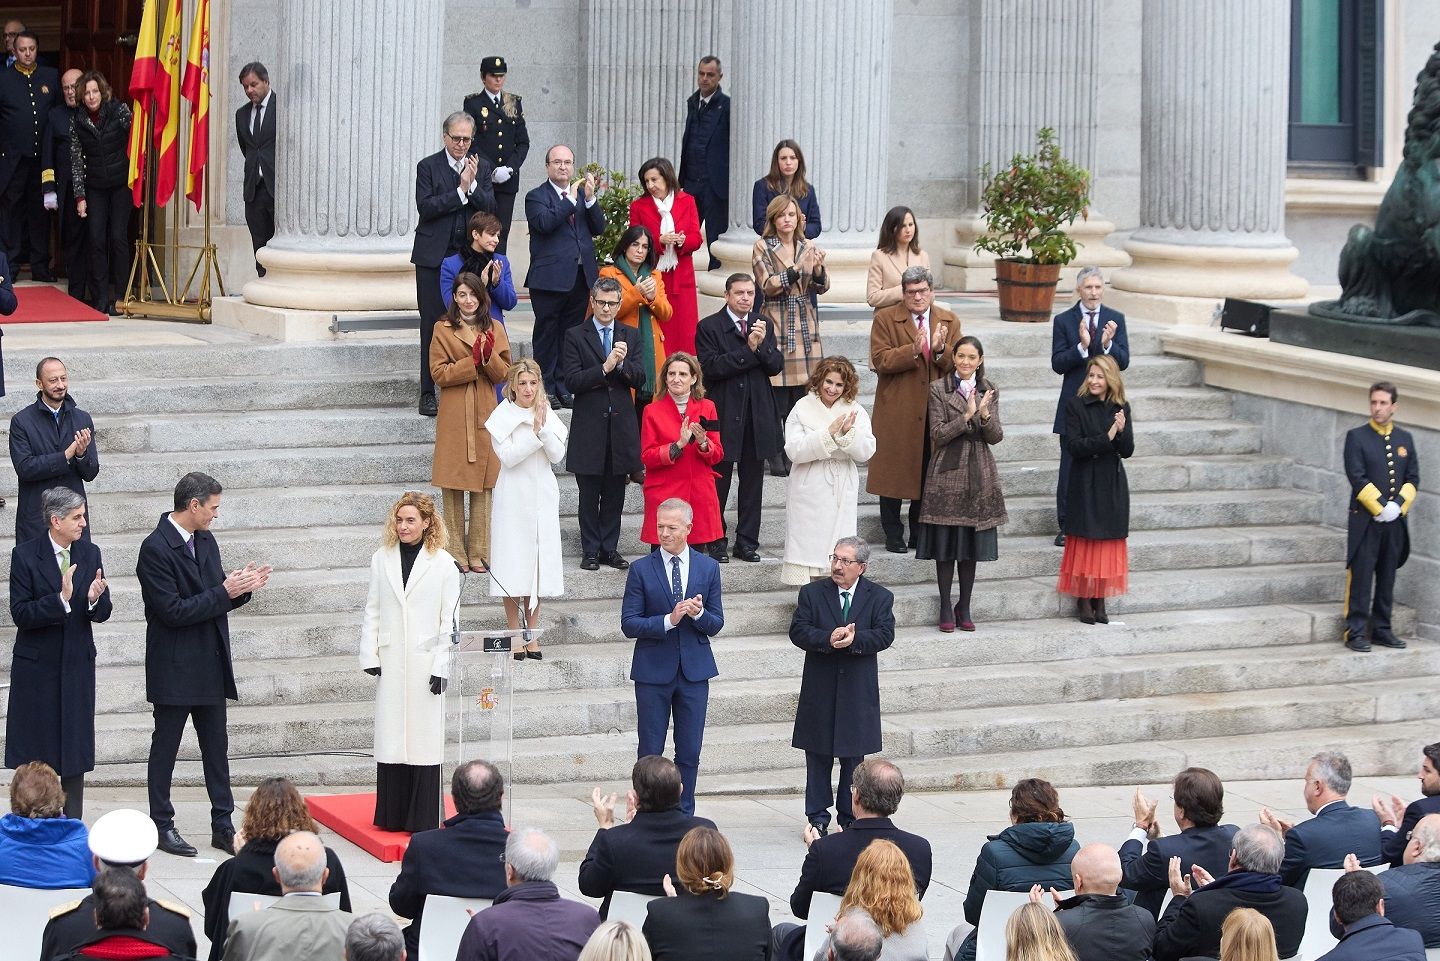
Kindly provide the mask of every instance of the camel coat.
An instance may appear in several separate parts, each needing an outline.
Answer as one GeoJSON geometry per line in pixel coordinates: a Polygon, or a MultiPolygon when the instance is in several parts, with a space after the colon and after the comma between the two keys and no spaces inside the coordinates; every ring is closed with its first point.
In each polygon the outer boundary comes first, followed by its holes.
{"type": "Polygon", "coordinates": [[[468,330],[451,328],[446,320],[436,323],[429,354],[431,375],[440,391],[432,470],[432,484],[437,488],[466,491],[492,490],[498,478],[500,463],[493,451],[486,421],[497,405],[495,385],[504,382],[510,365],[510,349],[504,325],[492,323],[495,339],[489,362],[478,372],[473,359],[473,338],[468,330]]]}
{"type": "Polygon", "coordinates": [[[444,697],[430,693],[430,676],[448,677],[448,644],[460,590],[460,576],[452,556],[440,549],[432,553],[421,547],[407,581],[402,581],[399,545],[379,549],[372,555],[368,596],[363,617],[359,659],[361,669],[380,667],[382,672],[377,680],[374,755],[376,763],[427,766],[442,764],[445,744],[444,697]]]}
{"type": "Polygon", "coordinates": [[[866,490],[879,496],[912,500],[920,499],[923,483],[922,467],[930,383],[949,374],[953,370],[952,349],[962,335],[960,322],[954,313],[932,304],[928,323],[932,332],[940,322],[948,326],[946,350],[914,357],[915,321],[902,303],[876,311],[872,324],[869,362],[878,375],[872,418],[877,450],[868,470],[866,490]]]}
{"type": "Polygon", "coordinates": [[[894,254],[888,254],[878,249],[872,252],[867,273],[867,302],[870,307],[878,309],[901,303],[903,298],[901,283],[903,271],[912,266],[930,267],[930,258],[924,250],[912,255],[908,248],[902,248],[894,254]]]}

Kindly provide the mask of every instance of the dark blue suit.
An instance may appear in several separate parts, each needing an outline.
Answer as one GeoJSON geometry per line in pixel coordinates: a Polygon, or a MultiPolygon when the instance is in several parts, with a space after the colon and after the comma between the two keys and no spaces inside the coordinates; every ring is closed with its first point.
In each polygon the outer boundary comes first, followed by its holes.
{"type": "Polygon", "coordinates": [[[530,263],[525,280],[534,310],[533,351],[548,391],[563,396],[564,389],[557,375],[562,338],[568,329],[579,324],[586,315],[589,292],[599,275],[593,237],[604,233],[606,226],[604,213],[597,201],[587,206],[583,198],[573,203],[562,197],[554,184],[548,180],[526,193],[525,212],[529,230],[530,263]]]}
{"type": "Polygon", "coordinates": [[[1161,837],[1151,841],[1142,849],[1141,841],[1129,839],[1122,844],[1119,853],[1122,869],[1121,887],[1135,891],[1134,903],[1158,918],[1166,893],[1169,889],[1168,868],[1170,858],[1178,855],[1182,860],[1182,873],[1191,874],[1194,864],[1199,864],[1215,877],[1220,877],[1228,871],[1233,836],[1239,828],[1225,824],[1185,829],[1176,835],[1161,837]]]}
{"type": "MultiPolygon", "coordinates": [[[[1426,955],[1422,937],[1416,931],[1397,927],[1385,917],[1374,913],[1351,924],[1335,948],[1320,957],[1317,961],[1425,961],[1426,955]]],[[[1332,914],[1332,930],[1334,925],[1332,914]]]]}
{"type": "Polygon", "coordinates": [[[1410,803],[1405,809],[1402,821],[1397,830],[1385,830],[1382,836],[1382,856],[1393,868],[1403,865],[1403,856],[1412,831],[1420,819],[1430,814],[1440,813],[1440,795],[1420,798],[1410,803]]]}
{"type": "Polygon", "coordinates": [[[1364,868],[1382,863],[1380,821],[1372,810],[1352,806],[1342,800],[1325,805],[1313,818],[1297,824],[1285,834],[1285,852],[1280,871],[1284,884],[1303,889],[1310,868],[1341,869],[1347,854],[1355,854],[1364,868]]]}
{"type": "MultiPolygon", "coordinates": [[[[48,526],[41,514],[41,496],[45,489],[63,487],[85,496],[85,482],[93,481],[99,472],[98,450],[92,418],[67,395],[62,401],[58,419],[37,393],[35,403],[20,410],[11,419],[9,431],[10,458],[18,479],[18,501],[15,518],[16,544],[45,536],[48,526]],[[92,430],[92,441],[84,454],[67,460],[64,452],[74,440],[74,434],[83,429],[92,430]]],[[[82,539],[89,542],[90,533],[88,524],[82,534],[82,539]]]]}
{"type": "Polygon", "coordinates": [[[638,811],[630,822],[597,831],[578,872],[578,887],[586,897],[603,898],[599,911],[602,918],[607,917],[612,894],[617,890],[658,897],[663,894],[663,877],[668,873],[674,881],[676,874],[676,854],[680,840],[694,827],[717,827],[712,820],[683,813],[678,806],[660,811],[638,811]]]}
{"type": "MultiPolygon", "coordinates": [[[[1060,458],[1056,495],[1058,525],[1063,530],[1064,526],[1071,457],[1064,441],[1064,416],[1067,401],[1078,393],[1084,379],[1088,359],[1080,349],[1079,326],[1082,316],[1082,305],[1078,303],[1053,318],[1052,343],[1052,370],[1063,377],[1052,432],[1060,436],[1060,458]]],[[[1089,356],[1102,354],[1100,331],[1112,320],[1116,323],[1116,330],[1108,353],[1123,371],[1129,367],[1130,355],[1124,315],[1101,304],[1094,328],[1089,356]]]]}
{"type": "MultiPolygon", "coordinates": [[[[703,222],[708,244],[712,245],[728,226],[731,100],[718,86],[705,108],[701,109],[700,94],[697,89],[687,100],[687,114],[683,134],[678,178],[683,189],[694,197],[703,222]]],[[[718,261],[711,253],[709,269],[718,269],[718,261]]]]}
{"type": "Polygon", "coordinates": [[[635,683],[639,757],[663,754],[672,710],[675,718],[675,763],[681,774],[683,787],[681,809],[686,814],[694,814],[694,793],[708,700],[708,680],[718,675],[710,639],[724,627],[719,564],[702,552],[688,548],[688,576],[682,584],[681,597],[702,596],[705,611],[697,618],[686,618],[667,631],[666,619],[680,599],[673,593],[668,551],[658,550],[634,562],[628,572],[621,613],[622,633],[636,640],[630,676],[635,683]]]}
{"type": "Polygon", "coordinates": [[[497,809],[467,814],[458,814],[446,820],[443,828],[417,832],[411,838],[403,858],[400,872],[390,888],[388,898],[391,909],[400,916],[411,918],[412,922],[405,930],[406,951],[417,958],[425,897],[431,894],[472,898],[493,898],[506,888],[503,854],[508,833],[502,812],[497,809]]]}
{"type": "Polygon", "coordinates": [[[1385,895],[1385,916],[1395,925],[1419,932],[1427,948],[1440,947],[1440,863],[1428,862],[1416,862],[1411,864],[1398,866],[1379,875],[1385,895]]]}
{"type": "Polygon", "coordinates": [[[917,897],[923,900],[932,874],[932,850],[929,842],[923,837],[897,828],[889,818],[870,817],[856,820],[845,831],[821,837],[812,842],[803,861],[799,879],[790,899],[791,912],[799,919],[807,919],[813,894],[819,892],[843,895],[849,883],[858,857],[871,842],[881,839],[892,841],[904,853],[911,866],[915,881],[917,897]]]}

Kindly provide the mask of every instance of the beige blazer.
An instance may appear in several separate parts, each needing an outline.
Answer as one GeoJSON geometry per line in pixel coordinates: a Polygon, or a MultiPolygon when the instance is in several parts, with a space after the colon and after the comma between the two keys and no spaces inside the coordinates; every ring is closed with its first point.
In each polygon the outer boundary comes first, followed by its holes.
{"type": "Polygon", "coordinates": [[[901,278],[903,271],[910,266],[923,266],[929,269],[931,260],[925,250],[913,255],[906,247],[892,256],[878,249],[872,252],[867,274],[867,302],[874,310],[900,303],[902,299],[901,278]]]}
{"type": "Polygon", "coordinates": [[[353,916],[330,905],[319,897],[304,895],[287,895],[265,910],[242,915],[231,921],[223,955],[224,961],[292,961],[296,959],[338,959],[343,957],[345,938],[353,916]]]}

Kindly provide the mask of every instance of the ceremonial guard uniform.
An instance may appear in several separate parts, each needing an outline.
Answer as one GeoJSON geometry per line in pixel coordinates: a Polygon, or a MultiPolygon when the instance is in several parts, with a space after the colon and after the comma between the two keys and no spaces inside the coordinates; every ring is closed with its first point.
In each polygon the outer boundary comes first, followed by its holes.
{"type": "Polygon", "coordinates": [[[1344,641],[1354,650],[1370,650],[1365,635],[1366,621],[1370,621],[1372,641],[1387,647],[1404,647],[1406,643],[1395,636],[1391,628],[1395,572],[1408,558],[1409,540],[1406,516],[1415,499],[1419,482],[1418,461],[1413,438],[1407,431],[1388,423],[1382,427],[1373,420],[1346,433],[1343,460],[1352,495],[1348,524],[1344,641]],[[1398,505],[1399,515],[1389,520],[1382,518],[1386,507],[1391,501],[1398,505]]]}
{"type": "Polygon", "coordinates": [[[55,68],[37,64],[27,73],[18,63],[0,73],[0,193],[0,201],[3,205],[5,251],[13,267],[28,245],[33,280],[49,282],[55,280],[49,269],[49,221],[43,207],[42,184],[53,184],[54,171],[41,169],[44,142],[49,133],[49,116],[52,108],[62,103],[59,74],[55,68]]]}
{"type": "MultiPolygon", "coordinates": [[[[510,168],[510,176],[506,181],[493,183],[497,217],[503,225],[497,252],[505,255],[518,188],[520,168],[525,161],[530,145],[520,97],[503,90],[496,94],[483,90],[466,96],[462,109],[475,120],[475,131],[470,153],[480,155],[490,162],[492,169],[510,168]]],[[[482,77],[488,75],[504,76],[508,70],[503,57],[486,57],[482,62],[482,77]]]]}

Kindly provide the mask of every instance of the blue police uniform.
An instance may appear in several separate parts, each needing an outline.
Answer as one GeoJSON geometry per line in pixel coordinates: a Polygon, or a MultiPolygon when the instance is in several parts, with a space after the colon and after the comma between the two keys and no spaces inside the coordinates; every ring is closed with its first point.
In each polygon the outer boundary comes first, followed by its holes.
{"type": "Polygon", "coordinates": [[[1408,559],[1409,547],[1407,516],[1417,494],[1419,481],[1418,460],[1412,435],[1392,423],[1382,427],[1373,420],[1346,433],[1343,459],[1352,494],[1348,524],[1344,641],[1354,649],[1365,650],[1370,646],[1365,638],[1366,622],[1370,621],[1371,639],[1385,646],[1404,647],[1391,628],[1395,573],[1408,559]],[[1397,502],[1401,516],[1389,523],[1377,519],[1388,502],[1397,502]]]}
{"type": "MultiPolygon", "coordinates": [[[[489,161],[492,169],[507,166],[513,170],[508,182],[493,184],[497,216],[503,226],[497,253],[506,254],[520,176],[520,169],[528,155],[530,144],[521,98],[504,90],[497,96],[483,90],[464,97],[463,108],[475,121],[474,137],[469,153],[480,156],[489,161]]],[[[506,75],[508,68],[503,57],[487,57],[482,62],[482,74],[506,75]]]]}

